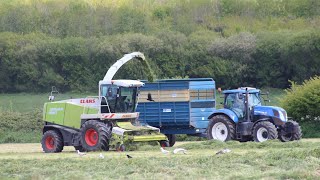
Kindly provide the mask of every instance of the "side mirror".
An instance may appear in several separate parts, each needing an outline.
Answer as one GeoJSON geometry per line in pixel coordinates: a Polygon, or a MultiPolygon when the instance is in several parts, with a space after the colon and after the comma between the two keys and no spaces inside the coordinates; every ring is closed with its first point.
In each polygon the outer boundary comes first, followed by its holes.
{"type": "Polygon", "coordinates": [[[48,99],[50,100],[48,101],[54,101],[54,98],[56,98],[52,95],[50,95],[48,99]]]}

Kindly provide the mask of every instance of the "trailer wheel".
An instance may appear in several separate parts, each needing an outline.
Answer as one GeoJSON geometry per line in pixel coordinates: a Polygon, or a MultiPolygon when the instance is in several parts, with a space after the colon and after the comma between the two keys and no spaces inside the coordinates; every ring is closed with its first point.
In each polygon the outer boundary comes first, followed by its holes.
{"type": "Polygon", "coordinates": [[[170,147],[169,141],[163,141],[165,140],[161,141],[160,142],[160,146],[163,147],[170,147]]]}
{"type": "Polygon", "coordinates": [[[279,134],[279,139],[283,142],[287,142],[289,141],[300,140],[302,136],[301,126],[300,128],[299,124],[295,121],[289,121],[285,124],[287,124],[287,123],[293,126],[296,126],[297,127],[297,131],[293,133],[287,133],[282,129],[279,134]]]}
{"type": "Polygon", "coordinates": [[[260,121],[254,125],[253,132],[253,138],[255,142],[262,142],[271,139],[277,139],[278,137],[278,133],[276,128],[274,124],[268,121],[260,121]]]}
{"type": "Polygon", "coordinates": [[[80,129],[81,135],[81,144],[85,151],[97,151],[101,150],[108,151],[109,149],[109,140],[111,136],[111,129],[108,124],[106,124],[102,122],[94,120],[89,120],[83,124],[81,130],[80,129]]]}
{"type": "Polygon", "coordinates": [[[174,134],[166,134],[167,137],[169,142],[169,147],[175,146],[174,145],[176,141],[176,135],[174,134]]]}
{"type": "Polygon", "coordinates": [[[207,138],[210,139],[214,139],[222,141],[234,140],[236,135],[235,134],[235,124],[227,117],[223,115],[217,115],[213,117],[209,123],[207,130],[207,138]]]}
{"type": "Polygon", "coordinates": [[[47,130],[43,135],[41,142],[43,150],[46,153],[54,153],[61,152],[63,149],[63,139],[61,134],[56,130],[47,130]]]}

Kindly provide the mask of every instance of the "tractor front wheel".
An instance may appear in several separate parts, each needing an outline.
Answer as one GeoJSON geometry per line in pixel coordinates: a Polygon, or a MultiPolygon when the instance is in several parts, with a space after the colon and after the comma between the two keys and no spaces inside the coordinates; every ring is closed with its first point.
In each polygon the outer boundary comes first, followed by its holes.
{"type": "Polygon", "coordinates": [[[222,141],[234,140],[235,138],[235,124],[227,117],[223,115],[217,115],[212,118],[208,126],[207,133],[208,140],[209,139],[214,139],[222,141]]]}
{"type": "Polygon", "coordinates": [[[63,143],[63,139],[61,134],[56,130],[47,130],[43,135],[41,142],[43,150],[46,153],[54,153],[61,152],[63,149],[64,144],[63,143]]]}
{"type": "Polygon", "coordinates": [[[254,125],[253,132],[253,138],[255,142],[262,142],[271,139],[277,139],[278,137],[278,133],[276,128],[274,124],[268,121],[260,121],[254,125]]]}
{"type": "Polygon", "coordinates": [[[109,140],[111,137],[111,129],[108,124],[106,124],[102,122],[94,120],[89,120],[83,124],[81,130],[81,144],[85,151],[97,151],[101,150],[108,151],[109,149],[109,140]]]}
{"type": "Polygon", "coordinates": [[[302,136],[301,126],[300,128],[299,124],[295,121],[289,121],[285,124],[291,126],[293,127],[291,128],[296,127],[296,131],[291,133],[286,133],[284,129],[280,130],[279,135],[279,139],[283,142],[287,142],[289,141],[300,140],[302,136]]]}

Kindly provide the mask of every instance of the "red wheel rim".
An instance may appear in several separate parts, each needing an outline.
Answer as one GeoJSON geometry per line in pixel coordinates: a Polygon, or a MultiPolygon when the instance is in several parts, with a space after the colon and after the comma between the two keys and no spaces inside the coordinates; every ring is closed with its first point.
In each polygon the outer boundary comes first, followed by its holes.
{"type": "Polygon", "coordinates": [[[161,145],[161,147],[167,147],[166,144],[166,142],[162,142],[161,145]]]}
{"type": "Polygon", "coordinates": [[[98,140],[98,135],[97,131],[91,128],[92,129],[88,129],[85,134],[85,139],[86,143],[90,146],[95,146],[97,144],[98,140]]]}
{"type": "Polygon", "coordinates": [[[54,138],[51,136],[47,136],[45,142],[47,149],[48,149],[52,150],[54,147],[54,138]]]}

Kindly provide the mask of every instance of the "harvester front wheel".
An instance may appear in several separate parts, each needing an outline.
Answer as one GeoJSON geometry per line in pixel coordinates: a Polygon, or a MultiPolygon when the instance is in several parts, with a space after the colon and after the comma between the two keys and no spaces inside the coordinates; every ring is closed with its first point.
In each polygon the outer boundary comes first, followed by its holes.
{"type": "Polygon", "coordinates": [[[109,140],[111,136],[111,129],[108,124],[94,120],[89,120],[82,125],[81,132],[81,144],[85,151],[97,151],[101,150],[108,151],[109,149],[109,140]]]}
{"type": "Polygon", "coordinates": [[[277,129],[274,124],[268,121],[260,121],[254,125],[253,132],[253,138],[255,142],[262,142],[271,139],[276,139],[278,138],[278,134],[277,129]]]}
{"type": "Polygon", "coordinates": [[[223,141],[234,140],[236,135],[235,130],[235,124],[227,117],[223,115],[217,115],[213,117],[209,123],[207,131],[207,138],[210,139],[215,139],[221,141],[223,141]]]}
{"type": "Polygon", "coordinates": [[[301,126],[300,128],[299,124],[295,121],[288,121],[286,124],[293,126],[295,126],[297,128],[295,132],[291,133],[286,133],[285,130],[280,130],[279,137],[279,139],[283,142],[287,142],[289,141],[300,140],[302,136],[301,126]]]}
{"type": "Polygon", "coordinates": [[[63,140],[62,136],[58,131],[54,130],[47,130],[43,135],[41,142],[43,150],[46,153],[54,153],[61,152],[63,149],[63,140]]]}

